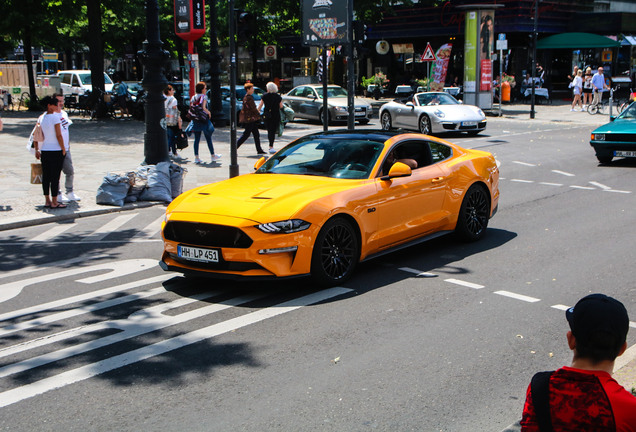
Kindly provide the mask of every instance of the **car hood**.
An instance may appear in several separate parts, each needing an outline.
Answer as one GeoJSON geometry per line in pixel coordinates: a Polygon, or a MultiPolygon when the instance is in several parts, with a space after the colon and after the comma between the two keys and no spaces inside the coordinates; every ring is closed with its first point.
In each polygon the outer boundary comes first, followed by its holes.
{"type": "Polygon", "coordinates": [[[434,111],[438,108],[448,116],[452,116],[452,118],[457,118],[469,116],[471,117],[476,116],[486,118],[480,114],[478,108],[473,106],[461,105],[437,105],[433,106],[428,106],[422,107],[429,111],[434,111]]]}
{"type": "Polygon", "coordinates": [[[273,174],[248,174],[224,181],[207,185],[193,190],[182,199],[177,198],[174,208],[169,208],[168,212],[181,213],[200,213],[246,219],[259,223],[272,222],[291,218],[311,202],[324,196],[354,187],[367,180],[336,179],[312,176],[273,174]]]}
{"type": "Polygon", "coordinates": [[[614,121],[606,124],[594,130],[592,133],[636,133],[636,121],[629,119],[617,119],[614,121]]]}

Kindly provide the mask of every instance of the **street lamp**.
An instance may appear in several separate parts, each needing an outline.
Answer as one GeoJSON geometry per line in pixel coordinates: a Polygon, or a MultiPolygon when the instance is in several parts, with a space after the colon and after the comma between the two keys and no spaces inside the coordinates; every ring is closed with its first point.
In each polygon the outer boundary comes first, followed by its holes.
{"type": "Polygon", "coordinates": [[[538,22],[538,7],[540,0],[535,0],[534,30],[533,35],[533,52],[531,68],[532,68],[532,74],[531,97],[531,105],[530,118],[533,119],[535,118],[535,91],[536,83],[535,79],[536,75],[536,54],[538,22]]]}
{"type": "Polygon", "coordinates": [[[221,73],[220,65],[222,58],[218,50],[218,45],[216,27],[216,0],[210,0],[209,6],[210,8],[210,23],[209,27],[210,35],[210,49],[207,55],[209,65],[208,74],[210,77],[210,91],[211,97],[209,103],[209,108],[211,115],[211,120],[217,127],[226,125],[228,119],[224,115],[222,108],[221,94],[219,77],[221,73]]]}
{"type": "Polygon", "coordinates": [[[146,40],[143,44],[144,49],[137,54],[145,69],[144,79],[141,84],[148,94],[145,105],[145,119],[146,131],[144,135],[144,147],[145,163],[151,165],[161,162],[169,161],[166,129],[165,122],[165,113],[163,91],[168,83],[163,73],[164,69],[163,65],[169,56],[167,52],[162,49],[162,43],[160,39],[159,22],[159,9],[157,0],[146,0],[146,40]]]}

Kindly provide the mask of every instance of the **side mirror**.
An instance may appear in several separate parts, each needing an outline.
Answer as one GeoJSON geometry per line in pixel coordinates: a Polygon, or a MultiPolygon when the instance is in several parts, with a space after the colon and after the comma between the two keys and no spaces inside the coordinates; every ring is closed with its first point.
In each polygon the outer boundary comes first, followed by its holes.
{"type": "Polygon", "coordinates": [[[264,165],[267,160],[265,157],[262,157],[255,163],[254,168],[255,171],[259,169],[262,165],[264,165]]]}
{"type": "Polygon", "coordinates": [[[406,105],[407,106],[412,107],[410,108],[414,108],[415,107],[413,103],[411,102],[407,102],[406,105]]]}
{"type": "Polygon", "coordinates": [[[406,164],[399,162],[395,162],[392,166],[389,171],[388,175],[381,177],[381,180],[390,180],[394,178],[405,177],[411,176],[412,172],[411,168],[406,164]]]}
{"type": "Polygon", "coordinates": [[[610,116],[610,117],[609,121],[612,122],[616,119],[616,116],[610,116]]]}
{"type": "Polygon", "coordinates": [[[459,99],[457,100],[459,104],[463,104],[463,100],[459,99]]]}

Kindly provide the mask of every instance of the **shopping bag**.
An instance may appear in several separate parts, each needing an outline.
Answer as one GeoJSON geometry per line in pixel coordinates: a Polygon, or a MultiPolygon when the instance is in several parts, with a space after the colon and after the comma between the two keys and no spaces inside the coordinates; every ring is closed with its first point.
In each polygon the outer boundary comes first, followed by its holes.
{"type": "Polygon", "coordinates": [[[42,184],[42,164],[40,163],[32,163],[31,166],[31,179],[30,183],[33,184],[42,184]]]}
{"type": "Polygon", "coordinates": [[[180,130],[177,135],[176,140],[176,145],[177,149],[182,150],[188,147],[188,140],[187,135],[184,131],[180,130]]]}

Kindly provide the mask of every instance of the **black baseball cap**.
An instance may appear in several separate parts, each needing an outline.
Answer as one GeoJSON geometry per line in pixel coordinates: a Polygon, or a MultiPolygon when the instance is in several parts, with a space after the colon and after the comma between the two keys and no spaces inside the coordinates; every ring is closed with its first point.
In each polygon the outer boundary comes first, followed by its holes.
{"type": "Polygon", "coordinates": [[[590,335],[596,332],[601,331],[617,337],[618,342],[622,345],[626,339],[629,327],[629,319],[625,306],[619,301],[606,295],[597,293],[589,295],[579,300],[575,306],[566,310],[566,316],[573,334],[577,340],[583,343],[589,342],[590,335]]]}

